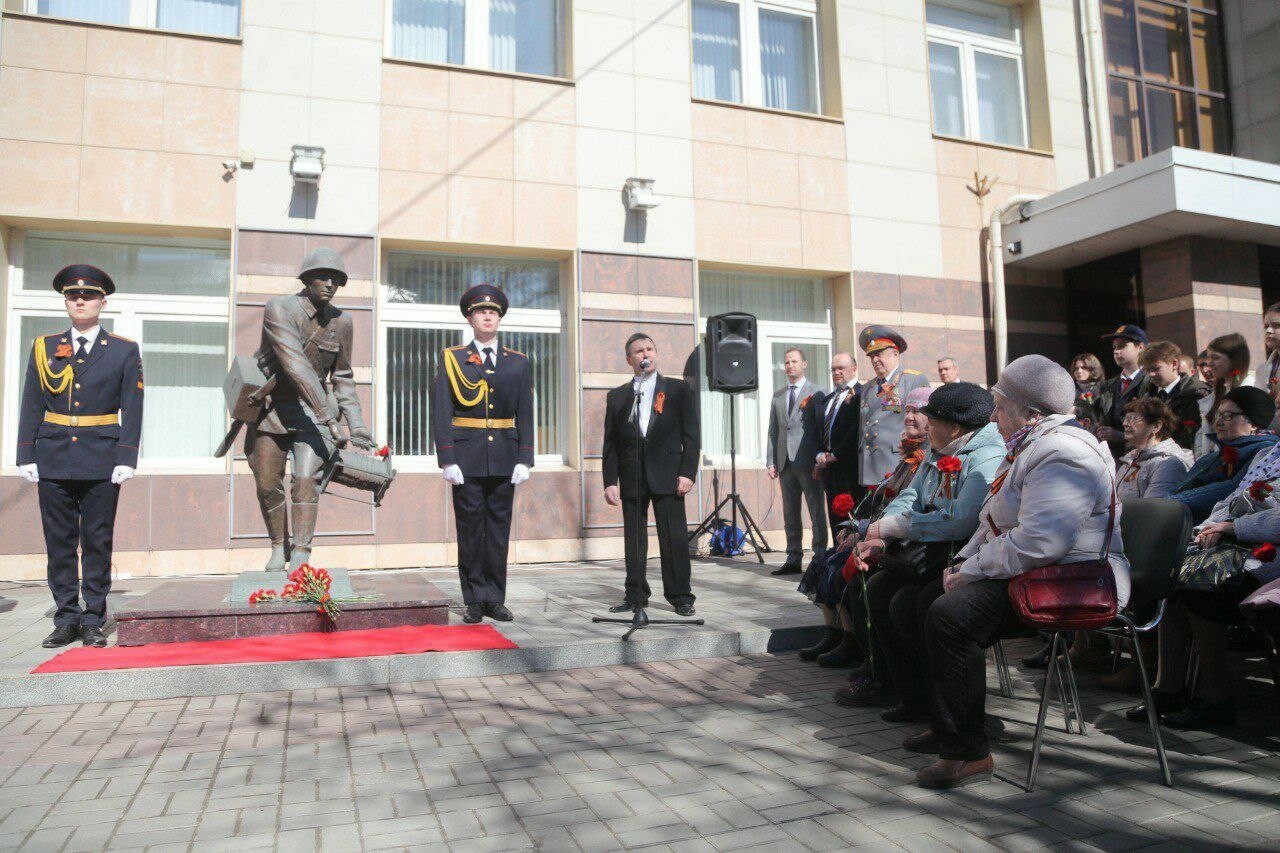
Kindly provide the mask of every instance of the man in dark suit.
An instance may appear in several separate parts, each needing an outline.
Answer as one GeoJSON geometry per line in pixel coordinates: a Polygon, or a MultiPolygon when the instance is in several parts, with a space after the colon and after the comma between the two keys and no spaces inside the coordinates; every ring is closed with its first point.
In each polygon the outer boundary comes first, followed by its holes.
{"type": "Polygon", "coordinates": [[[832,498],[837,494],[848,493],[859,501],[861,489],[858,484],[858,444],[860,431],[859,384],[856,380],[856,365],[850,353],[842,351],[834,354],[831,360],[832,393],[814,401],[816,417],[822,419],[817,423],[819,447],[815,462],[815,476],[821,480],[826,495],[826,507],[832,529],[845,519],[834,514],[831,509],[832,498]]]}
{"type": "Polygon", "coordinates": [[[46,648],[63,647],[79,637],[85,646],[106,646],[103,628],[110,585],[114,524],[121,483],[133,477],[139,455],[144,391],[140,351],[137,343],[101,330],[98,317],[116,286],[106,273],[91,265],[75,264],[62,269],[53,280],[53,288],[63,294],[72,326],[68,331],[36,338],[27,370],[19,416],[17,458],[21,477],[37,485],[48,561],[48,582],[55,601],[54,630],[41,644],[46,648]]]}
{"type": "Polygon", "coordinates": [[[770,478],[779,480],[782,492],[784,520],[787,542],[787,555],[784,565],[771,573],[776,576],[797,573],[802,570],[803,547],[801,513],[802,495],[808,506],[812,530],[812,547],[814,555],[825,553],[827,544],[827,515],[824,511],[823,486],[814,474],[817,446],[817,434],[814,402],[822,397],[820,389],[806,378],[807,362],[799,349],[789,349],[784,354],[784,371],[787,383],[774,394],[770,409],[767,450],[767,470],[770,478]]]}
{"type": "Polygon", "coordinates": [[[458,540],[458,567],[466,611],[463,622],[476,624],[486,615],[498,621],[512,621],[513,613],[504,605],[514,487],[528,480],[534,463],[534,416],[531,363],[525,354],[498,345],[498,327],[509,306],[507,296],[497,287],[481,283],[465,291],[459,306],[472,328],[474,339],[470,344],[448,348],[442,353],[433,391],[432,416],[437,455],[445,481],[451,484],[458,540]]]}
{"type": "Polygon", "coordinates": [[[1094,434],[1099,440],[1107,442],[1115,459],[1119,459],[1126,451],[1123,435],[1124,407],[1133,400],[1150,395],[1156,390],[1142,367],[1142,361],[1149,338],[1145,330],[1135,324],[1125,324],[1101,339],[1111,341],[1113,357],[1120,370],[1118,375],[1101,383],[1095,402],[1094,434]]]}
{"type": "Polygon", "coordinates": [[[686,381],[658,375],[656,345],[645,333],[635,333],[625,342],[626,358],[634,373],[633,380],[610,391],[606,399],[602,464],[605,501],[612,506],[623,505],[626,568],[625,598],[612,612],[643,609],[648,605],[650,590],[646,577],[648,507],[652,502],[660,550],[664,595],[680,616],[694,616],[684,499],[693,487],[700,458],[700,432],[693,391],[686,381]]]}

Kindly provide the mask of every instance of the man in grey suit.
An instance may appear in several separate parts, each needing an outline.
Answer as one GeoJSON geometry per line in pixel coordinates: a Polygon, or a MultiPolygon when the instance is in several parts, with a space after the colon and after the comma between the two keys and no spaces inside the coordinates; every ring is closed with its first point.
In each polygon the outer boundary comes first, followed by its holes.
{"type": "Polygon", "coordinates": [[[784,368],[787,384],[775,393],[770,409],[767,452],[767,468],[770,478],[780,480],[787,542],[786,563],[771,574],[783,575],[801,572],[803,553],[801,511],[801,496],[807,504],[811,521],[814,553],[820,554],[826,551],[828,531],[822,483],[813,476],[817,444],[815,404],[823,398],[820,389],[806,378],[807,361],[799,349],[788,349],[784,355],[784,368]]]}

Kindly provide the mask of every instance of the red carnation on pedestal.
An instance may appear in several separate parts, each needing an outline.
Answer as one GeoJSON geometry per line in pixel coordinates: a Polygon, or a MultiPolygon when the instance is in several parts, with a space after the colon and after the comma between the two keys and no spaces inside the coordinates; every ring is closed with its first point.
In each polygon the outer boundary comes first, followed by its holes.
{"type": "Polygon", "coordinates": [[[1252,553],[1253,557],[1264,563],[1269,563],[1275,560],[1277,556],[1277,549],[1272,543],[1263,543],[1255,548],[1252,553]]]}

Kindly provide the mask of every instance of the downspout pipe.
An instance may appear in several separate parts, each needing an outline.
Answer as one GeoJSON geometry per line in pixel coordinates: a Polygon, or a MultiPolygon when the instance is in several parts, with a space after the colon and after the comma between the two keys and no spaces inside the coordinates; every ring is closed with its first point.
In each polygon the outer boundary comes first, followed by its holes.
{"type": "Polygon", "coordinates": [[[1035,194],[1015,194],[994,209],[989,218],[988,235],[988,259],[991,272],[993,313],[992,328],[994,336],[997,374],[1004,369],[1008,360],[1008,332],[1002,225],[1002,219],[1008,212],[1043,196],[1035,194]]]}

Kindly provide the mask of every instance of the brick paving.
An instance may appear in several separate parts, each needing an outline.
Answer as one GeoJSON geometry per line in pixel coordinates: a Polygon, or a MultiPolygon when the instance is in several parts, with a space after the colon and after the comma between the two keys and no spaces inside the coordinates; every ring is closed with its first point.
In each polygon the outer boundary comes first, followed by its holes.
{"type": "Polygon", "coordinates": [[[1280,758],[1269,685],[1251,680],[1251,714],[1229,734],[1168,733],[1177,788],[1159,785],[1146,731],[1117,715],[1131,700],[1084,690],[1089,736],[1049,733],[1037,792],[1022,791],[1034,712],[1033,687],[1021,673],[1017,698],[988,701],[997,740],[997,779],[949,793],[924,791],[912,784],[913,772],[929,760],[899,748],[906,728],[880,722],[876,709],[849,710],[830,701],[845,674],[804,664],[790,654],[671,662],[384,686],[0,710],[0,849],[39,850],[516,850],[555,851],[633,849],[692,851],[890,849],[1275,849],[1280,840],[1280,758]]]}

